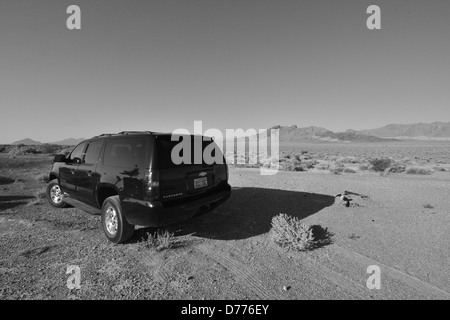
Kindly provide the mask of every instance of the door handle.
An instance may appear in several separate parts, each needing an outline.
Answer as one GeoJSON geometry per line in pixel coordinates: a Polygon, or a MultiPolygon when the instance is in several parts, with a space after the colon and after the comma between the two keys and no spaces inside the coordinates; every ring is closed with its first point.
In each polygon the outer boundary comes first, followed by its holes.
{"type": "Polygon", "coordinates": [[[89,171],[88,169],[87,174],[89,177],[92,176],[93,173],[90,169],[89,171]]]}

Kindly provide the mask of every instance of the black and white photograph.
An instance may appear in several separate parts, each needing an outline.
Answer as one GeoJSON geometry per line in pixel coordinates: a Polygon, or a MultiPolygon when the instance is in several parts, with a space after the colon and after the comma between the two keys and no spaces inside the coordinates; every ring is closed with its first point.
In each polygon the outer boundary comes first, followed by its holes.
{"type": "Polygon", "coordinates": [[[0,300],[118,300],[147,301],[149,310],[167,310],[173,317],[275,316],[280,306],[276,301],[339,300],[450,300],[450,1],[444,0],[63,0],[0,0],[0,300]]]}

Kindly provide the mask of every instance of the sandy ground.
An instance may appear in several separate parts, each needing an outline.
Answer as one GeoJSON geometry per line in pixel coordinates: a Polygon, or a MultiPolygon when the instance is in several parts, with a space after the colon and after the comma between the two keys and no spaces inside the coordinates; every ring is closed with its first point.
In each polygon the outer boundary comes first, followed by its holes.
{"type": "Polygon", "coordinates": [[[229,201],[208,214],[170,228],[175,234],[176,243],[173,248],[161,251],[146,247],[140,240],[151,228],[140,228],[128,243],[116,246],[107,241],[100,227],[100,219],[74,208],[55,209],[43,200],[35,201],[35,190],[46,186],[32,177],[50,169],[50,162],[44,158],[16,161],[1,158],[0,172],[0,299],[450,299],[449,247],[450,213],[450,172],[438,172],[428,176],[389,175],[383,176],[369,172],[337,175],[320,172],[280,172],[273,176],[261,176],[258,169],[230,169],[230,177],[233,193],[229,201]],[[319,224],[333,233],[332,244],[307,252],[286,251],[270,242],[271,218],[280,213],[286,213],[297,217],[310,224],[319,224]],[[67,289],[67,268],[75,264],[81,269],[81,289],[67,289]],[[365,284],[369,276],[367,267],[377,265],[381,271],[381,288],[369,290],[365,284]],[[355,197],[352,207],[345,207],[334,195],[345,190],[365,194],[368,198],[355,197]],[[424,208],[428,203],[434,208],[424,208]]]}

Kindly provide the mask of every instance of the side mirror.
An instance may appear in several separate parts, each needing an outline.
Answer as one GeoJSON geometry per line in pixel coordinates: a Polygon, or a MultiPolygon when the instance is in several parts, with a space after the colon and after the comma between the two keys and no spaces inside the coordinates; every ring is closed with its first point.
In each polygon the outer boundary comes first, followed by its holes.
{"type": "Polygon", "coordinates": [[[76,157],[72,159],[72,163],[79,164],[81,163],[81,158],[76,157]]]}
{"type": "Polygon", "coordinates": [[[56,155],[54,158],[54,162],[66,162],[66,156],[63,154],[58,154],[60,155],[56,155]]]}

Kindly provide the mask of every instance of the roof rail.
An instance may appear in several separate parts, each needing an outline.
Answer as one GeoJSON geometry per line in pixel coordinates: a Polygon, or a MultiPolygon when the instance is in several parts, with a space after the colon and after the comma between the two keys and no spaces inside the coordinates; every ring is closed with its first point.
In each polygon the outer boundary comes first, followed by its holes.
{"type": "Polygon", "coordinates": [[[117,134],[132,134],[147,133],[153,133],[150,131],[122,131],[117,134]]]}

